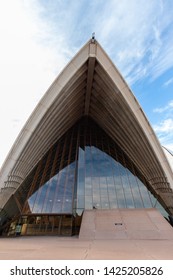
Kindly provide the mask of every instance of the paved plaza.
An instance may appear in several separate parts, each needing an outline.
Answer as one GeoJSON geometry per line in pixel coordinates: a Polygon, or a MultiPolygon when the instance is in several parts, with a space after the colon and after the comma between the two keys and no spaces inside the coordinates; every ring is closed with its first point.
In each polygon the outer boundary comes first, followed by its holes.
{"type": "Polygon", "coordinates": [[[170,260],[173,259],[173,240],[103,240],[80,240],[76,237],[58,237],[54,236],[50,237],[46,236],[47,237],[25,237],[3,238],[0,239],[0,259],[3,260],[10,260],[8,259],[16,260],[20,259],[25,260],[37,259],[38,260],[53,260],[58,259],[65,260],[69,259],[70,260],[83,260],[85,259],[90,260],[94,259],[95,260],[103,259],[107,260],[116,259],[124,260],[137,259],[149,259],[153,260],[158,259],[170,260]]]}
{"type": "Polygon", "coordinates": [[[0,260],[17,260],[19,259],[24,260],[57,260],[88,260],[115,260],[113,259],[126,260],[148,259],[155,260],[159,259],[168,260],[173,260],[173,229],[170,225],[161,215],[156,209],[116,209],[112,210],[86,210],[83,217],[79,236],[66,237],[54,236],[31,236],[5,237],[0,237],[0,260]]]}

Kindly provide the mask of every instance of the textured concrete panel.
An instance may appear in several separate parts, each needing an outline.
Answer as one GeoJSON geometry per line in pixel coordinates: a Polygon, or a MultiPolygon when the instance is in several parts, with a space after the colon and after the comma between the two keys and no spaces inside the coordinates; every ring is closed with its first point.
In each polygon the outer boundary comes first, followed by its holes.
{"type": "Polygon", "coordinates": [[[85,210],[83,216],[79,238],[82,240],[89,239],[89,240],[100,239],[106,240],[119,239],[142,239],[146,240],[150,239],[173,239],[173,229],[170,225],[164,218],[157,210],[153,208],[154,209],[123,209],[101,210],[97,209],[93,210],[85,210]]]}

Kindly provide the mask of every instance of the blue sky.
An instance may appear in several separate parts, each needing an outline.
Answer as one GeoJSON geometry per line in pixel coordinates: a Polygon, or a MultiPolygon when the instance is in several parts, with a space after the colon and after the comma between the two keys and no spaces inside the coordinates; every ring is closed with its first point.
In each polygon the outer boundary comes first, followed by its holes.
{"type": "Polygon", "coordinates": [[[92,32],[96,33],[96,38],[125,78],[154,129],[162,145],[173,151],[173,0],[168,0],[84,0],[8,0],[0,2],[0,36],[1,40],[0,51],[0,129],[1,133],[0,142],[0,167],[24,124],[34,108],[49,86],[66,64],[83,45],[90,39],[92,32]]]}

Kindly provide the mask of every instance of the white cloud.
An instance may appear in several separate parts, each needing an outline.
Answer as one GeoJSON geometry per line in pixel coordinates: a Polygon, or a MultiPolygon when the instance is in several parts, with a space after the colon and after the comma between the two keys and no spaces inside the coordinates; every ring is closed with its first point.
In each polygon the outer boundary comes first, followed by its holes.
{"type": "Polygon", "coordinates": [[[155,125],[154,128],[157,133],[163,133],[161,132],[168,133],[173,133],[173,119],[167,119],[163,121],[158,125],[155,125]]]}
{"type": "MultiPolygon", "coordinates": [[[[0,129],[1,133],[0,144],[0,166],[11,146],[25,122],[43,94],[54,79],[57,73],[61,70],[68,60],[61,45],[57,43],[53,42],[51,26],[42,20],[40,16],[41,8],[37,3],[37,1],[19,1],[21,0],[11,1],[0,1],[0,36],[1,40],[0,49],[0,107],[0,129]]],[[[59,36],[57,41],[62,39],[59,36]]]]}
{"type": "Polygon", "coordinates": [[[172,78],[168,80],[164,83],[164,86],[167,86],[173,83],[173,78],[172,78]]]}
{"type": "Polygon", "coordinates": [[[112,0],[106,1],[100,0],[90,1],[86,0],[62,1],[58,0],[44,1],[33,0],[27,1],[23,0],[8,0],[4,1],[0,1],[0,36],[1,40],[0,49],[0,131],[3,131],[3,135],[0,139],[0,165],[26,120],[37,103],[47,88],[58,73],[65,65],[79,48],[90,38],[93,31],[96,31],[96,38],[101,43],[128,81],[132,84],[141,79],[148,76],[154,79],[173,66],[173,47],[172,8],[172,1],[154,0],[150,1],[142,0],[137,1],[135,0],[112,0]]]}
{"type": "Polygon", "coordinates": [[[173,119],[171,118],[161,121],[159,124],[153,126],[154,129],[159,139],[160,143],[168,149],[172,151],[173,151],[173,119]]]}
{"type": "Polygon", "coordinates": [[[154,129],[162,145],[171,150],[173,150],[173,117],[172,119],[173,113],[172,115],[173,107],[173,100],[171,100],[166,106],[159,108],[155,108],[153,111],[157,113],[163,113],[164,119],[165,120],[161,120],[160,123],[157,124],[153,126],[154,129]]]}
{"type": "Polygon", "coordinates": [[[98,34],[100,40],[113,58],[115,62],[131,84],[135,83],[137,80],[142,79],[148,76],[152,79],[155,79],[165,71],[173,66],[173,33],[171,25],[173,24],[172,16],[171,1],[156,1],[158,0],[148,1],[141,0],[137,1],[133,0],[131,1],[123,0],[121,1],[109,1],[109,4],[104,9],[101,22],[97,17],[98,26],[96,29],[96,35],[98,34]]]}
{"type": "Polygon", "coordinates": [[[168,111],[172,111],[173,109],[173,100],[172,100],[168,103],[169,104],[163,107],[153,109],[153,112],[158,113],[162,113],[168,111]]]}

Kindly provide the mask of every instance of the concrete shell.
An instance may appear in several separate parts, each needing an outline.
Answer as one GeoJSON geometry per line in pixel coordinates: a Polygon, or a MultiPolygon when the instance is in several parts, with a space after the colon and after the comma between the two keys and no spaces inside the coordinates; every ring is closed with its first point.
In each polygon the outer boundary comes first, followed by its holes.
{"type": "Polygon", "coordinates": [[[23,128],[14,144],[5,161],[0,172],[0,209],[2,209],[10,197],[16,190],[42,157],[48,150],[52,144],[56,142],[62,135],[84,115],[89,116],[116,142],[130,158],[144,176],[160,201],[171,215],[173,212],[173,173],[157,138],[142,109],[125,81],[115,66],[100,45],[96,40],[90,40],[76,55],[55,80],[40,101],[23,128]]]}

